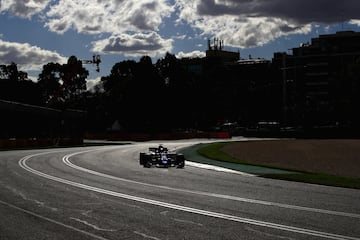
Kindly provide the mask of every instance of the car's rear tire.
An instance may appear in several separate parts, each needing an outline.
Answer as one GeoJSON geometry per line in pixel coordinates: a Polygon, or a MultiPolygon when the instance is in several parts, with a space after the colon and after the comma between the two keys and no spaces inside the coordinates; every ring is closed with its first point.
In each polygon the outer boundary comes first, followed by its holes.
{"type": "Polygon", "coordinates": [[[146,160],[144,164],[144,167],[147,168],[151,168],[152,165],[150,161],[148,160],[146,160]]]}
{"type": "Polygon", "coordinates": [[[140,165],[144,165],[145,163],[146,154],[144,153],[140,153],[139,161],[140,165]]]}

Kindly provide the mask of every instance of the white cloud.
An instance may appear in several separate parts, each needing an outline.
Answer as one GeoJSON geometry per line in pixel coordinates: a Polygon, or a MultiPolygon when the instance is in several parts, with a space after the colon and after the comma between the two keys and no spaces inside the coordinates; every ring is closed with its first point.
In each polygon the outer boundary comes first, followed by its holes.
{"type": "MultiPolygon", "coordinates": [[[[249,47],[262,45],[279,37],[294,34],[309,33],[315,24],[322,23],[327,25],[338,22],[349,22],[360,26],[360,19],[359,15],[360,5],[360,0],[270,0],[149,0],[0,0],[0,12],[7,12],[13,15],[29,19],[35,15],[39,15],[47,28],[51,31],[61,34],[71,30],[84,34],[96,34],[97,36],[112,35],[110,39],[100,39],[94,44],[95,48],[113,53],[125,53],[132,56],[147,53],[153,55],[167,51],[172,48],[172,41],[160,36],[160,30],[173,27],[166,24],[174,20],[176,27],[181,23],[192,28],[196,38],[218,37],[225,40],[226,45],[234,47],[249,47]],[[122,47],[115,43],[125,39],[128,44],[122,47]],[[155,40],[139,35],[152,35],[156,33],[155,40]],[[160,51],[158,46],[164,46],[164,50],[160,51]],[[178,17],[175,20],[169,17],[178,17]],[[149,43],[144,43],[145,38],[149,43]],[[138,52],[135,46],[139,46],[138,52]]],[[[187,41],[195,36],[187,33],[192,31],[184,30],[185,34],[180,32],[173,40],[179,40],[186,36],[187,41]]]]}
{"type": "Polygon", "coordinates": [[[97,41],[93,42],[93,51],[101,53],[109,53],[113,54],[117,53],[121,53],[126,56],[130,56],[137,57],[146,55],[151,57],[160,56],[164,55],[167,52],[171,52],[172,48],[172,40],[168,39],[163,39],[160,35],[155,32],[149,33],[138,33],[130,35],[131,34],[123,34],[111,36],[110,38],[97,41]]]}
{"type": "Polygon", "coordinates": [[[169,4],[169,0],[60,0],[56,1],[46,0],[0,0],[1,7],[1,11],[7,11],[13,15],[20,16],[29,17],[37,13],[41,14],[44,24],[50,31],[62,34],[70,30],[74,30],[79,33],[86,34],[108,35],[115,36],[108,39],[101,39],[93,45],[98,52],[119,53],[128,56],[139,56],[145,54],[152,56],[164,53],[172,49],[172,40],[168,39],[163,39],[158,33],[160,28],[164,22],[164,18],[169,17],[174,12],[175,8],[169,4]],[[125,46],[118,45],[120,40],[121,43],[126,42],[125,46]]]}
{"type": "Polygon", "coordinates": [[[176,53],[176,57],[181,59],[182,58],[201,58],[205,57],[206,53],[201,51],[195,50],[197,51],[194,51],[186,53],[181,51],[177,54],[176,53]]]}
{"type": "Polygon", "coordinates": [[[78,33],[95,34],[110,33],[111,37],[107,39],[101,39],[93,43],[93,51],[103,53],[122,54],[126,56],[140,56],[144,55],[155,56],[163,54],[172,49],[172,40],[168,39],[164,39],[158,34],[159,28],[162,23],[164,18],[169,16],[174,11],[174,7],[170,6],[166,0],[106,0],[61,0],[55,5],[51,6],[50,10],[47,14],[48,20],[46,25],[50,30],[61,34],[71,29],[75,29],[78,33]]]}
{"type": "Polygon", "coordinates": [[[16,16],[24,18],[30,18],[34,15],[39,13],[45,9],[46,7],[50,2],[50,0],[1,0],[0,3],[0,12],[7,11],[16,16]]]}
{"type": "Polygon", "coordinates": [[[44,65],[50,62],[66,63],[67,59],[56,52],[48,51],[36,46],[33,46],[27,43],[8,42],[0,39],[0,64],[9,64],[12,62],[16,63],[21,70],[26,71],[32,70],[36,71],[37,70],[41,70],[44,65]]]}
{"type": "Polygon", "coordinates": [[[130,32],[157,31],[162,22],[164,17],[169,17],[174,10],[173,7],[168,4],[166,0],[105,0],[60,0],[57,4],[50,7],[50,11],[47,13],[48,21],[46,25],[51,31],[63,33],[71,28],[73,28],[80,33],[92,34],[107,33],[118,34],[130,32]]]}
{"type": "Polygon", "coordinates": [[[351,20],[350,23],[356,25],[360,26],[360,20],[351,20]]]}
{"type": "Polygon", "coordinates": [[[38,81],[38,76],[36,76],[28,75],[28,79],[35,83],[39,82],[38,81]]]}
{"type": "Polygon", "coordinates": [[[94,91],[96,85],[97,86],[100,82],[101,84],[101,77],[98,77],[94,79],[90,79],[86,80],[87,91],[94,91]]]}
{"type": "Polygon", "coordinates": [[[358,13],[360,9],[360,1],[356,0],[339,1],[337,0],[275,0],[271,1],[267,0],[176,0],[176,4],[179,18],[177,22],[184,22],[201,31],[202,35],[216,36],[225,40],[226,44],[235,47],[250,47],[262,45],[281,36],[285,36],[290,34],[307,33],[311,31],[311,27],[313,23],[324,23],[329,24],[341,21],[347,21],[353,18],[359,18],[358,13]]]}

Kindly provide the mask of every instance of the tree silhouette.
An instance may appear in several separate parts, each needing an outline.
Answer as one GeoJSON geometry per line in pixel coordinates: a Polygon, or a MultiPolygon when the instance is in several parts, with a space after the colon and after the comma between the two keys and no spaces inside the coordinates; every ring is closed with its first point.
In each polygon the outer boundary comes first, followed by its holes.
{"type": "Polygon", "coordinates": [[[23,81],[28,79],[28,76],[26,72],[20,71],[18,70],[17,65],[13,62],[9,65],[0,65],[0,79],[4,80],[19,81],[23,81]]]}
{"type": "Polygon", "coordinates": [[[75,57],[76,56],[71,56],[66,64],[61,65],[57,63],[49,63],[43,66],[43,71],[39,74],[38,83],[41,88],[43,93],[44,101],[47,106],[54,107],[62,107],[67,104],[69,105],[80,97],[82,93],[86,92],[86,79],[89,74],[87,70],[82,66],[82,62],[75,57]]]}
{"type": "MultiPolygon", "coordinates": [[[[103,88],[104,93],[96,93],[97,99],[101,103],[95,108],[92,106],[88,112],[90,119],[97,119],[103,117],[104,119],[103,123],[109,127],[114,121],[119,120],[123,124],[126,122],[125,117],[127,108],[132,108],[126,103],[127,95],[132,93],[130,93],[130,84],[134,79],[133,73],[135,70],[136,62],[131,60],[119,62],[112,67],[110,75],[101,78],[101,84],[103,88]]],[[[98,123],[94,123],[94,125],[98,123]]]]}
{"type": "Polygon", "coordinates": [[[68,60],[67,64],[62,65],[61,72],[62,87],[63,93],[65,100],[75,98],[81,95],[86,89],[86,79],[89,74],[89,73],[82,65],[82,61],[77,59],[75,56],[71,56],[68,60]]]}
{"type": "Polygon", "coordinates": [[[61,99],[61,86],[60,82],[61,78],[61,65],[57,63],[49,63],[45,65],[44,65],[42,71],[39,76],[38,81],[39,86],[41,87],[45,104],[50,105],[55,104],[55,103],[60,101],[61,99]]]}
{"type": "Polygon", "coordinates": [[[198,87],[199,80],[193,75],[185,69],[185,63],[181,60],[177,59],[175,55],[168,53],[166,53],[165,57],[157,61],[156,67],[166,86],[166,89],[163,96],[166,101],[164,101],[169,112],[168,115],[169,117],[167,123],[169,128],[194,128],[197,124],[196,116],[199,109],[197,96],[200,94],[198,87]]]}
{"type": "Polygon", "coordinates": [[[28,79],[28,73],[21,71],[19,71],[15,63],[11,63],[10,65],[0,65],[0,99],[5,100],[19,102],[28,104],[41,105],[42,103],[40,90],[37,84],[28,79]]]}
{"type": "Polygon", "coordinates": [[[162,94],[164,86],[164,81],[159,75],[150,57],[144,56],[138,62],[132,61],[123,61],[115,64],[112,69],[110,75],[102,78],[102,84],[104,88],[106,98],[105,102],[111,103],[109,107],[105,107],[108,114],[109,121],[113,121],[118,120],[126,129],[130,129],[134,131],[152,131],[160,125],[158,115],[154,114],[154,110],[163,102],[162,94]]]}

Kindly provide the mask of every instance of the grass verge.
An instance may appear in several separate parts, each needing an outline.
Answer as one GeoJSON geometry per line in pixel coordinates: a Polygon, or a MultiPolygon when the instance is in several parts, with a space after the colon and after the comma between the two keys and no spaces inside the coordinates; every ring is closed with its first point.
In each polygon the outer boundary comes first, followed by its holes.
{"type": "Polygon", "coordinates": [[[217,143],[209,144],[205,146],[198,149],[197,152],[201,155],[210,159],[224,162],[228,162],[240,164],[259,166],[263,167],[276,168],[284,170],[295,171],[298,173],[294,174],[260,174],[261,177],[268,178],[300,182],[332,186],[360,189],[360,179],[330,175],[321,173],[314,173],[299,171],[295,169],[286,169],[276,166],[270,166],[253,164],[247,161],[236,159],[220,150],[227,144],[229,143],[223,142],[221,143],[217,143]]]}
{"type": "Polygon", "coordinates": [[[210,159],[211,159],[224,162],[238,163],[245,164],[246,162],[238,160],[227,154],[221,151],[220,149],[228,143],[224,142],[219,142],[221,143],[214,143],[205,145],[205,146],[198,149],[197,152],[199,154],[210,159]]]}

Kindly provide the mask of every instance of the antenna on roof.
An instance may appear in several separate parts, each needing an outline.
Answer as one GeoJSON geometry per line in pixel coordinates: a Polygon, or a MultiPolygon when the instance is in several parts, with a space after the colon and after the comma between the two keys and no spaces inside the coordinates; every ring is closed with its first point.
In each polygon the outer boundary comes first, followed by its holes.
{"type": "Polygon", "coordinates": [[[224,48],[224,40],[222,40],[218,38],[214,38],[213,41],[213,43],[209,38],[208,41],[208,50],[223,50],[224,48]]]}

